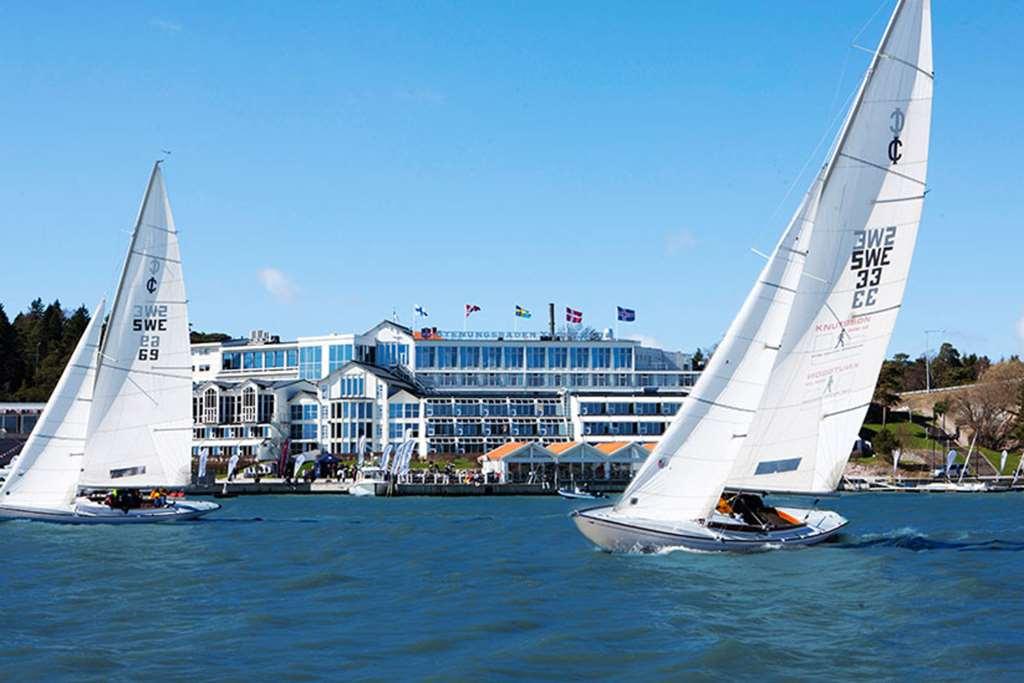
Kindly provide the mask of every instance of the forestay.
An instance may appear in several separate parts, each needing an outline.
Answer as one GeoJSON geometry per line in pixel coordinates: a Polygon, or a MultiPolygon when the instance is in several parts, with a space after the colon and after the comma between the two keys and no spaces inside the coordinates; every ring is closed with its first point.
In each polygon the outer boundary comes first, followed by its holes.
{"type": "Polygon", "coordinates": [[[74,497],[82,465],[96,368],[96,361],[104,315],[104,303],[100,302],[71,356],[36,425],[13,465],[13,471],[0,491],[0,505],[23,508],[53,509],[69,506],[74,497]]]}
{"type": "Polygon", "coordinates": [[[192,386],[187,304],[178,239],[159,163],[155,165],[134,229],[100,354],[81,485],[85,487],[134,487],[157,486],[180,487],[188,483],[190,471],[192,386]]]}
{"type": "Polygon", "coordinates": [[[803,268],[805,245],[810,236],[811,226],[807,219],[817,207],[817,192],[812,189],[791,221],[708,365],[655,449],[647,459],[615,508],[617,515],[647,519],[664,520],[705,519],[715,505],[754,415],[779,349],[786,321],[803,268]]]}
{"type": "Polygon", "coordinates": [[[833,490],[838,483],[867,410],[902,300],[923,206],[932,97],[932,58],[929,1],[909,0],[897,5],[828,161],[815,183],[822,184],[820,203],[813,217],[814,227],[807,249],[805,276],[800,280],[780,351],[748,436],[728,482],[730,488],[769,491],[822,492],[833,490]]]}

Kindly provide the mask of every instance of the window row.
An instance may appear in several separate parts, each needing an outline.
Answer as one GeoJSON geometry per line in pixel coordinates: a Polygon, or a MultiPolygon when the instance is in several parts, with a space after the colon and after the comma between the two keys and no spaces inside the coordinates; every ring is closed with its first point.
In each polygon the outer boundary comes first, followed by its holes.
{"type": "Polygon", "coordinates": [[[266,351],[240,351],[222,352],[222,369],[227,370],[252,369],[277,369],[294,368],[298,363],[298,353],[296,349],[281,349],[266,351]]]}
{"type": "Polygon", "coordinates": [[[633,368],[633,347],[550,347],[532,346],[528,347],[494,346],[444,346],[427,344],[416,347],[416,369],[439,368],[524,368],[530,369],[593,368],[606,368],[629,369],[633,368]]]}

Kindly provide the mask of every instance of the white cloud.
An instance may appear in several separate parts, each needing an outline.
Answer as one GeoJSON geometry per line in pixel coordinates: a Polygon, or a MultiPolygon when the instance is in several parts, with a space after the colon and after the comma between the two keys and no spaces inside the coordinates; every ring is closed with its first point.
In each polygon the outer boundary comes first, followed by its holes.
{"type": "Polygon", "coordinates": [[[265,290],[281,303],[290,303],[294,301],[299,289],[288,277],[285,273],[278,269],[269,267],[258,270],[258,276],[265,290]]]}
{"type": "Polygon", "coordinates": [[[691,230],[684,228],[667,233],[665,239],[665,245],[666,251],[670,254],[674,254],[689,250],[693,248],[697,245],[697,239],[691,230]]]}
{"type": "Polygon", "coordinates": [[[150,25],[167,33],[176,33],[181,31],[183,27],[179,23],[158,18],[155,18],[150,20],[150,25]]]}

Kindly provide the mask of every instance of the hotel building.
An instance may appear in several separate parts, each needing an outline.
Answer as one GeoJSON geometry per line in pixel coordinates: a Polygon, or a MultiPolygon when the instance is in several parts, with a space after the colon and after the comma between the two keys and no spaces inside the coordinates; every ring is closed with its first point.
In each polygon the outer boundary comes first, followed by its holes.
{"type": "Polygon", "coordinates": [[[697,377],[687,354],[646,347],[635,341],[607,338],[582,341],[533,332],[452,332],[433,329],[414,330],[386,320],[364,333],[341,333],[283,341],[260,330],[241,340],[193,344],[194,406],[194,449],[209,447],[213,455],[250,454],[263,442],[288,443],[293,453],[319,449],[336,454],[350,454],[364,435],[376,452],[411,437],[417,440],[420,457],[444,454],[479,455],[511,441],[536,441],[545,444],[575,440],[591,443],[656,440],[664,431],[697,377]]]}

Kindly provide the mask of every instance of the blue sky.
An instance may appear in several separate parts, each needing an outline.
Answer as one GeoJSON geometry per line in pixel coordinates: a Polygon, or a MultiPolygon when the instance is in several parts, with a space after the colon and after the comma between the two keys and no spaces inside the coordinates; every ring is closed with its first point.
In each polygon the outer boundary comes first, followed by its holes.
{"type": "MultiPolygon", "coordinates": [[[[165,170],[186,261],[192,318],[196,328],[242,334],[259,327],[290,337],[367,328],[397,308],[404,323],[421,303],[439,328],[460,328],[464,303],[479,304],[474,328],[510,329],[514,304],[528,306],[541,328],[547,301],[580,309],[595,327],[611,326],[616,303],[638,309],[637,322],[620,331],[685,351],[717,341],[762,265],[749,247],[769,250],[809,179],[800,169],[819,165],[824,150],[811,157],[870,58],[849,45],[879,7],[878,1],[729,3],[625,2],[206,3],[6,4],[0,7],[2,119],[0,178],[0,302],[17,311],[34,296],[90,305],[112,289],[150,165],[163,148],[173,151],[165,170]]],[[[1024,351],[1024,285],[1021,278],[1022,92],[1019,60],[1024,4],[938,2],[934,8],[936,92],[929,178],[931,187],[907,297],[890,351],[922,352],[925,329],[946,329],[954,344],[996,356],[1024,351]]],[[[891,6],[886,3],[856,41],[873,48],[891,6]]]]}

